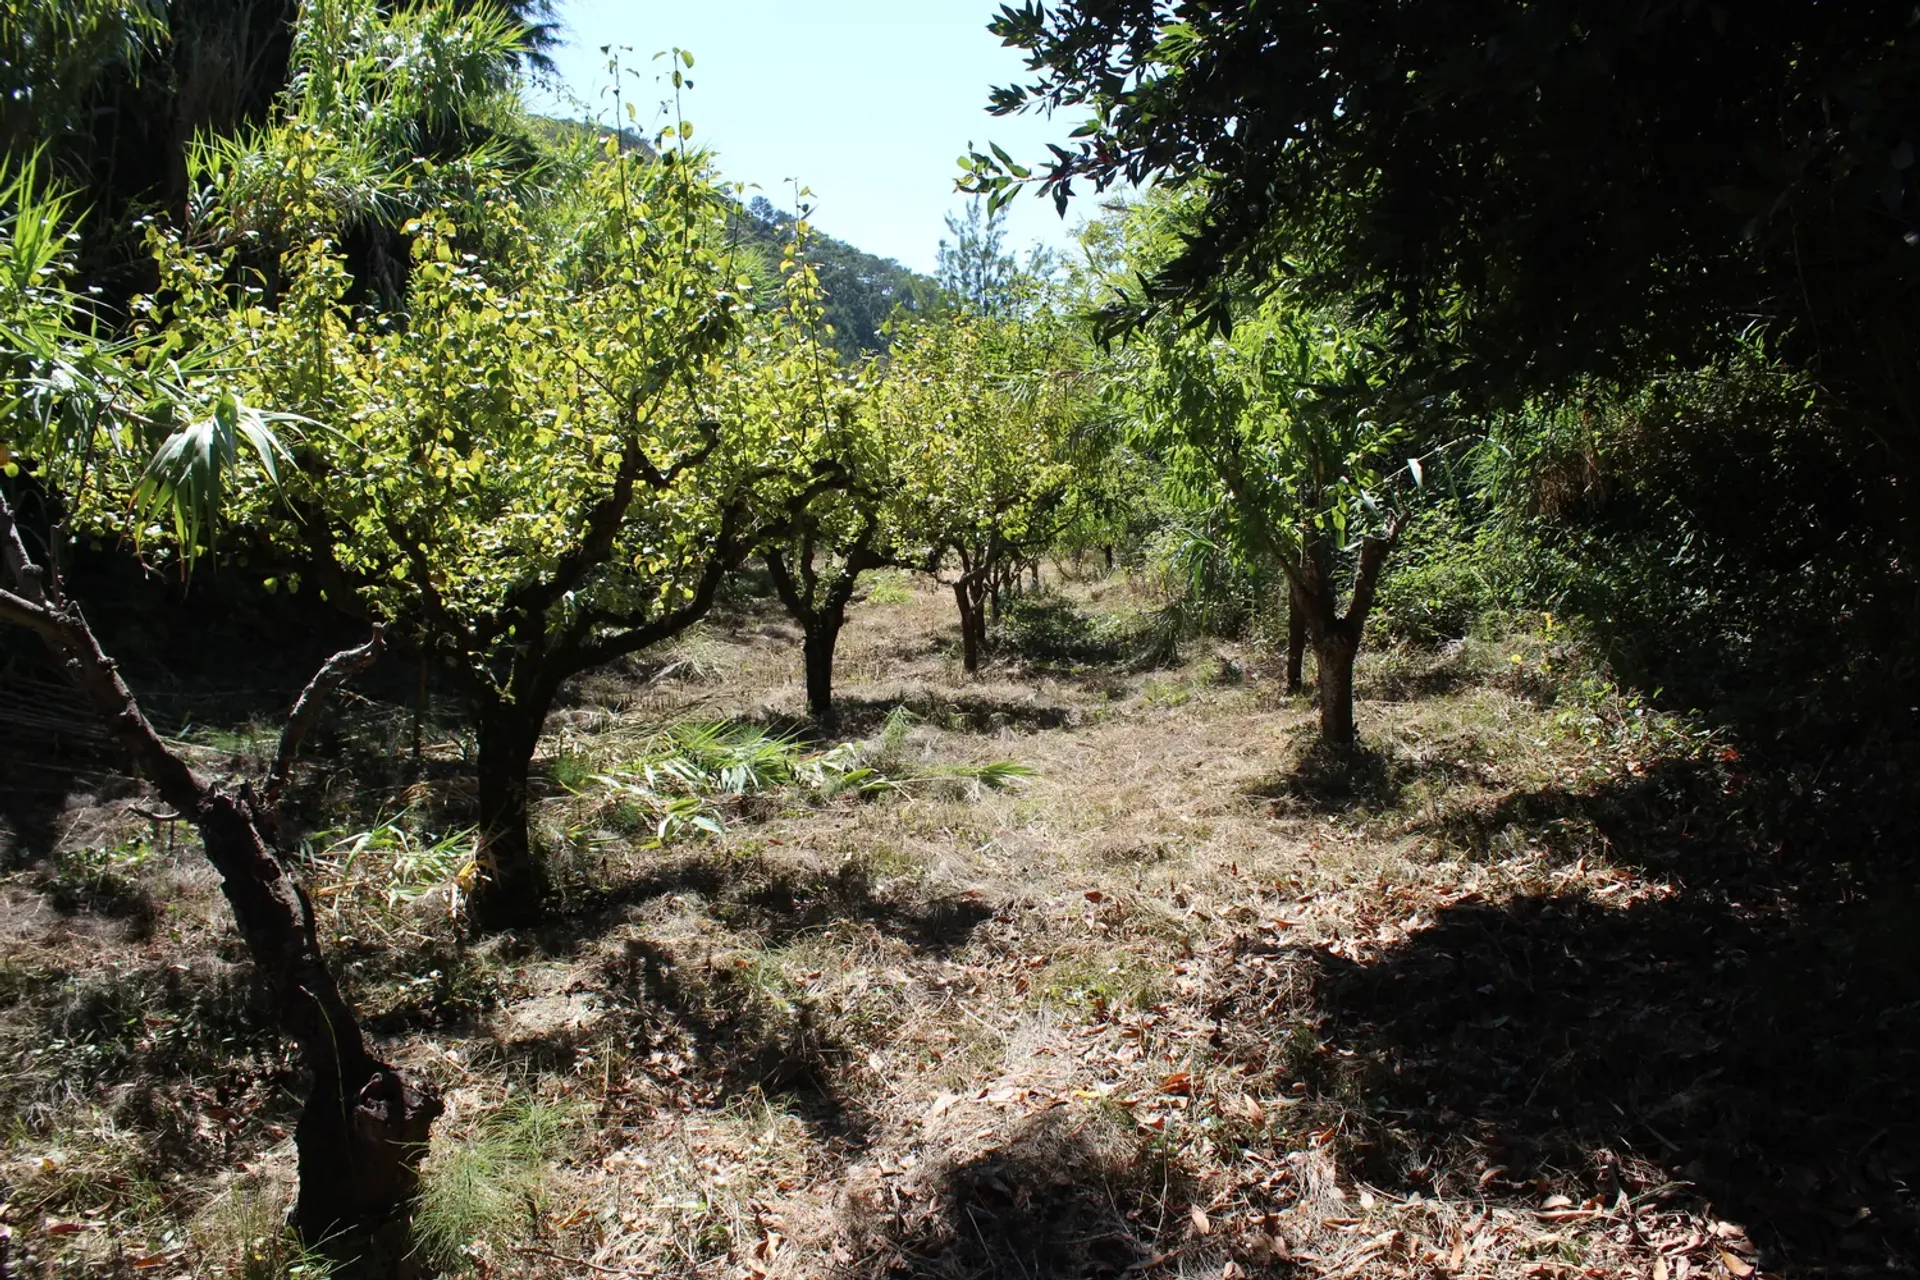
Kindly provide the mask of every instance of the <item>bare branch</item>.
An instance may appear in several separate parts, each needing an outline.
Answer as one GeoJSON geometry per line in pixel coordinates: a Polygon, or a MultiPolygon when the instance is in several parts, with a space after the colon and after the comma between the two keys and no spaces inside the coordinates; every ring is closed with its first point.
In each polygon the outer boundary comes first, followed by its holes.
{"type": "Polygon", "coordinates": [[[376,626],[370,639],[361,645],[335,653],[320,668],[299,695],[282,730],[275,759],[265,785],[264,802],[270,810],[275,807],[290,776],[291,768],[301,743],[316,722],[327,698],[344,683],[373,665],[383,650],[383,627],[376,626]]]}

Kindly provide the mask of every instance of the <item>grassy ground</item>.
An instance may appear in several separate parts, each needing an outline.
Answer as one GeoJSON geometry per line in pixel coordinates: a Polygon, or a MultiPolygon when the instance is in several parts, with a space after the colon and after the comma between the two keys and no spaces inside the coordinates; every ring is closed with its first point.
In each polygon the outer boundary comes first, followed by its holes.
{"type": "MultiPolygon", "coordinates": [[[[844,734],[877,742],[896,707],[887,768],[915,782],[873,797],[786,784],[712,803],[725,830],[659,839],[656,815],[608,782],[674,724],[722,720],[791,727],[801,714],[796,634],[750,600],[646,663],[586,681],[550,725],[538,822],[565,888],[549,928],[470,944],[453,918],[469,797],[458,734],[433,734],[418,768],[403,760],[404,713],[365,703],[302,775],[294,811],[310,832],[307,876],[345,982],[388,1056],[438,1083],[449,1103],[428,1161],[420,1247],[443,1269],[485,1276],[1640,1276],[1903,1274],[1917,1261],[1919,959],[1910,898],[1866,893],[1849,858],[1776,835],[1822,822],[1818,778],[1769,774],[1747,746],[1624,695],[1550,622],[1524,634],[1363,658],[1360,754],[1342,761],[1312,749],[1310,705],[1281,694],[1270,654],[1196,642],[1164,666],[1139,663],[1147,599],[1124,582],[1072,583],[1023,615],[982,677],[961,676],[947,599],[886,578],[841,641],[844,734]],[[968,779],[965,768],[1011,759],[1035,772],[1002,790],[968,779]]],[[[296,1078],[189,833],[153,818],[133,788],[93,773],[49,827],[56,851],[0,879],[0,1275],[316,1275],[284,1238],[296,1078]]],[[[197,739],[209,766],[260,749],[239,725],[197,739]]]]}

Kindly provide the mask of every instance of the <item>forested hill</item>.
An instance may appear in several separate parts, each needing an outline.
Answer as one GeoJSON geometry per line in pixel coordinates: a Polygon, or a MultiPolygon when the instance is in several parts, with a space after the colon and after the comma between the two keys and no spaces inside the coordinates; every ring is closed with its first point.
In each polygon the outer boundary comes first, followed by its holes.
{"type": "MultiPolygon", "coordinates": [[[[940,307],[938,283],[892,259],[879,257],[813,228],[808,237],[808,249],[826,293],[825,319],[832,330],[831,343],[843,360],[855,360],[862,354],[884,352],[888,343],[883,329],[896,307],[923,314],[940,307]]],[[[795,234],[796,214],[778,208],[763,195],[745,202],[733,224],[743,248],[751,248],[751,271],[769,290],[779,277],[778,267],[783,251],[795,234]]],[[[603,138],[609,129],[572,121],[535,116],[535,127],[555,142],[588,128],[595,128],[603,138]]],[[[622,148],[651,155],[654,148],[633,130],[622,130],[622,148]]]]}
{"type": "MultiPolygon", "coordinates": [[[[887,349],[884,325],[897,308],[923,315],[941,305],[937,282],[897,262],[868,253],[815,229],[808,237],[808,250],[827,296],[825,318],[833,331],[831,343],[844,359],[887,349]]],[[[770,267],[777,266],[782,250],[794,235],[795,214],[777,208],[763,196],[750,201],[738,226],[748,242],[761,248],[770,267]]]]}

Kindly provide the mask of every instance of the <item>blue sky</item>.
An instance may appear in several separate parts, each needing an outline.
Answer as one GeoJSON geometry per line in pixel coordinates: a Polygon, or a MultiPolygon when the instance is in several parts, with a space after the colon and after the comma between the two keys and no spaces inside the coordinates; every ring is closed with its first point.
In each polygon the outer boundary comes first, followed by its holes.
{"type": "MultiPolygon", "coordinates": [[[[862,249],[931,272],[946,213],[961,211],[967,198],[953,192],[958,160],[969,143],[997,142],[1021,162],[1038,162],[1048,141],[1063,142],[1078,120],[991,117],[984,110],[989,87],[1021,79],[1022,59],[984,30],[998,0],[559,0],[566,44],[555,57],[566,90],[609,124],[613,117],[603,45],[630,46],[624,57],[642,76],[623,88],[650,133],[658,126],[666,61],[652,62],[654,52],[680,46],[696,55],[685,109],[699,140],[719,151],[721,171],[730,179],[759,184],[778,206],[792,207],[790,177],[814,191],[817,227],[862,249]]],[[[1009,212],[1009,245],[1068,244],[1071,228],[1096,211],[1090,198],[1078,198],[1063,223],[1050,201],[1023,195],[1009,212]]],[[[537,93],[534,108],[554,114],[578,115],[549,93],[537,93]]]]}

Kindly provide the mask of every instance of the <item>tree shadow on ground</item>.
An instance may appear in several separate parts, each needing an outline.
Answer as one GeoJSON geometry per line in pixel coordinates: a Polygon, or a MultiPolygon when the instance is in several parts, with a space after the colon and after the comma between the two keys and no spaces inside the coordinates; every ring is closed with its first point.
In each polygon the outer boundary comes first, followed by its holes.
{"type": "Polygon", "coordinates": [[[771,865],[722,850],[685,855],[643,875],[579,896],[576,907],[563,918],[527,935],[529,943],[549,955],[568,955],[627,920],[636,908],[673,894],[694,893],[706,899],[713,915],[733,930],[753,935],[767,946],[778,947],[839,921],[861,922],[918,950],[944,956],[965,944],[975,928],[994,914],[994,906],[971,892],[918,900],[882,892],[866,865],[853,859],[832,870],[807,871],[771,865]]]}
{"type": "MultiPolygon", "coordinates": [[[[722,852],[691,855],[580,902],[570,915],[512,941],[508,958],[575,956],[619,929],[618,948],[604,948],[586,987],[613,1005],[610,1016],[587,1026],[513,1037],[497,1047],[503,1056],[534,1072],[572,1069],[578,1051],[613,1037],[631,1061],[657,1052],[689,1058],[719,1104],[748,1095],[778,1099],[822,1139],[850,1148],[865,1145],[874,1120],[846,1097],[844,1082],[862,1057],[821,1024],[804,994],[767,998],[761,969],[743,955],[684,954],[626,929],[636,913],[656,901],[683,894],[703,898],[705,910],[760,955],[845,922],[859,923],[922,952],[943,956],[962,946],[994,908],[969,894],[915,901],[881,893],[859,862],[816,875],[722,852]]],[[[412,1026],[406,1008],[384,1013],[382,1027],[412,1026]]]]}
{"type": "Polygon", "coordinates": [[[620,1000],[624,1014],[622,1024],[630,1052],[685,1049],[693,1071],[716,1083],[721,1101],[752,1095],[776,1100],[807,1125],[817,1140],[831,1141],[843,1149],[866,1146],[878,1121],[848,1096],[843,1086],[857,1053],[821,1024],[809,1003],[766,1001],[753,988],[753,974],[727,965],[702,964],[676,955],[671,949],[640,938],[627,938],[620,958],[607,966],[607,989],[620,1000]]]}
{"type": "MultiPolygon", "coordinates": [[[[1703,756],[1583,791],[1548,789],[1509,797],[1454,823],[1450,834],[1472,854],[1510,835],[1558,865],[1607,860],[1638,878],[1579,894],[1532,888],[1500,901],[1469,893],[1396,942],[1376,948],[1250,952],[1215,1011],[1227,1060],[1276,1080],[1305,1074],[1315,1100],[1340,1110],[1354,1174],[1397,1193],[1500,1198],[1534,1210],[1548,1193],[1612,1207],[1623,1192],[1636,1211],[1687,1206],[1746,1226],[1764,1270],[1787,1274],[1911,1272],[1920,1250],[1920,934],[1908,856],[1897,839],[1846,851],[1781,837],[1774,798],[1724,761],[1703,756]],[[1283,1022],[1311,1028],[1320,1050],[1281,1061],[1272,1052],[1283,1022]]],[[[1637,1230],[1603,1216],[1592,1229],[1637,1230]]]]}
{"type": "Polygon", "coordinates": [[[848,1252],[857,1259],[841,1266],[839,1275],[892,1280],[1047,1280],[1066,1277],[1171,1274],[1179,1267],[1203,1267],[1207,1259],[1165,1246],[1188,1231],[1190,1209],[1202,1196],[1162,1154],[1109,1119],[1061,1109],[1040,1112],[995,1146],[971,1158],[932,1170],[904,1195],[857,1183],[849,1187],[848,1252]]]}
{"type": "Polygon", "coordinates": [[[1445,759],[1421,759],[1360,742],[1346,747],[1329,746],[1309,729],[1310,737],[1290,765],[1245,787],[1244,795],[1267,802],[1274,815],[1298,813],[1332,816],[1394,809],[1408,787],[1422,780],[1440,778],[1457,783],[1472,776],[1465,767],[1445,759]]]}

